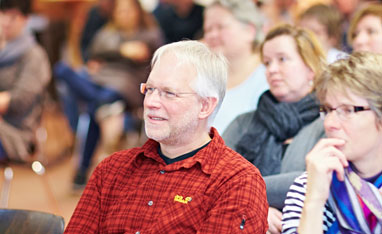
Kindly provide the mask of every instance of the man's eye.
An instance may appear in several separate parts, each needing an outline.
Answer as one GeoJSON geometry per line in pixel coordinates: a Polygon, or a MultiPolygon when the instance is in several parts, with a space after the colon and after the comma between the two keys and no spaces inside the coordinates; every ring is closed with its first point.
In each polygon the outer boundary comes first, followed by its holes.
{"type": "Polygon", "coordinates": [[[150,87],[146,87],[147,92],[149,93],[153,93],[155,89],[155,88],[150,87]]]}
{"type": "Polygon", "coordinates": [[[172,98],[176,97],[176,93],[168,91],[165,91],[165,93],[166,97],[171,98],[172,98]]]}

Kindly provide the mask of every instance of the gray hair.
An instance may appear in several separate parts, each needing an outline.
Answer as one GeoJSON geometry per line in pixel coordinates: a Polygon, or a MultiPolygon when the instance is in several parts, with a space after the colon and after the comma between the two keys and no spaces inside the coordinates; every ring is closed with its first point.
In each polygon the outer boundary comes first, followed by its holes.
{"type": "Polygon", "coordinates": [[[157,63],[159,63],[162,56],[167,53],[171,53],[176,56],[180,63],[190,64],[195,68],[197,75],[195,82],[191,86],[200,97],[205,99],[209,97],[217,98],[218,102],[217,106],[214,111],[210,116],[208,120],[208,127],[211,126],[214,119],[221,105],[225,95],[228,72],[227,71],[227,62],[224,56],[213,52],[204,44],[197,41],[187,40],[185,41],[175,42],[162,46],[154,53],[151,64],[152,68],[157,63]]]}
{"type": "Polygon", "coordinates": [[[216,5],[221,6],[228,10],[237,20],[245,24],[250,24],[254,26],[256,31],[256,35],[253,44],[253,48],[257,50],[257,48],[264,38],[263,29],[264,21],[264,17],[258,9],[252,0],[214,0],[210,6],[210,7],[216,5]]]}

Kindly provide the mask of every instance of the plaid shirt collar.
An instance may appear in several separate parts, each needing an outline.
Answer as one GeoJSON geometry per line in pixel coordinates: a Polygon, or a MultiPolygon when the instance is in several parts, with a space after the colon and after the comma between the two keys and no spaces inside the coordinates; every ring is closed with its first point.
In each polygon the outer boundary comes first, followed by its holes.
{"type": "Polygon", "coordinates": [[[159,165],[162,170],[171,171],[179,170],[181,168],[189,168],[193,167],[197,163],[199,163],[203,172],[210,175],[213,171],[219,159],[218,156],[222,154],[224,142],[223,140],[215,128],[211,127],[210,134],[212,139],[210,143],[206,147],[202,149],[193,156],[184,160],[173,163],[169,165],[166,165],[162,158],[159,155],[157,150],[159,146],[159,143],[151,139],[148,140],[142,147],[140,152],[135,159],[135,163],[138,163],[139,160],[144,160],[148,158],[156,161],[159,165]],[[206,152],[216,152],[213,154],[206,152]]]}

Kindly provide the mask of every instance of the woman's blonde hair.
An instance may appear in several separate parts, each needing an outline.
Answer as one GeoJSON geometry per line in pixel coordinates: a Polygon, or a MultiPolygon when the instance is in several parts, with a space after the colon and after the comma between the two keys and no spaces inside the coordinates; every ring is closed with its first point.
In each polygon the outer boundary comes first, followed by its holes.
{"type": "Polygon", "coordinates": [[[323,103],[328,93],[340,93],[347,96],[349,91],[360,97],[365,98],[368,102],[371,109],[377,114],[378,119],[382,120],[382,55],[380,54],[368,52],[355,52],[347,58],[339,60],[329,65],[328,67],[316,81],[315,86],[316,94],[319,100],[323,103]]]}
{"type": "Polygon", "coordinates": [[[379,17],[381,25],[382,25],[382,5],[380,4],[371,4],[366,7],[358,11],[354,16],[351,21],[347,35],[347,39],[350,44],[352,44],[354,39],[356,36],[356,28],[358,24],[361,19],[368,15],[371,15],[379,17]]]}
{"type": "Polygon", "coordinates": [[[273,39],[279,36],[287,35],[294,39],[296,46],[298,52],[304,62],[314,73],[316,77],[321,74],[326,65],[326,57],[325,53],[318,40],[313,33],[305,29],[294,26],[287,24],[282,24],[271,29],[267,34],[263,42],[260,46],[260,54],[262,62],[264,63],[263,50],[264,44],[268,41],[273,39]]]}

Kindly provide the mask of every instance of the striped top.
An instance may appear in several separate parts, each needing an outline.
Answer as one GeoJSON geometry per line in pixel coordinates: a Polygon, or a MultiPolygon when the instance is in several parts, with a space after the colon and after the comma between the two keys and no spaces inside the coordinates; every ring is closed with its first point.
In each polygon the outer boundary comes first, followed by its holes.
{"type": "MultiPolygon", "coordinates": [[[[282,234],[288,234],[297,233],[297,230],[303,207],[305,198],[307,181],[307,174],[305,171],[301,176],[297,177],[294,182],[291,186],[288,193],[286,198],[285,203],[283,210],[282,223],[282,234]]],[[[328,229],[333,223],[336,219],[334,214],[332,210],[327,203],[326,203],[323,209],[323,229],[325,234],[328,229]]]]}

